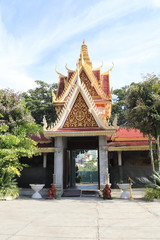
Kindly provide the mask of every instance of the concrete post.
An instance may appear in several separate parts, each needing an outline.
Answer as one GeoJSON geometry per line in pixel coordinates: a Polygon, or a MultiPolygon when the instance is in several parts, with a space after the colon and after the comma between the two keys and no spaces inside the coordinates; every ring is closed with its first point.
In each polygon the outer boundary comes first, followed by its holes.
{"type": "Polygon", "coordinates": [[[123,176],[122,163],[122,152],[120,151],[117,152],[118,156],[118,160],[119,174],[119,181],[121,182],[123,180],[123,176]]]}
{"type": "Polygon", "coordinates": [[[46,168],[47,164],[47,153],[43,153],[43,168],[46,168]]]}
{"type": "Polygon", "coordinates": [[[99,136],[99,166],[100,182],[100,187],[101,189],[104,188],[105,184],[110,184],[109,174],[108,169],[108,156],[107,143],[106,136],[99,136]]]}
{"type": "Polygon", "coordinates": [[[57,189],[62,193],[63,189],[63,164],[64,150],[65,146],[66,148],[65,138],[61,137],[55,137],[55,148],[57,148],[56,152],[55,150],[54,159],[54,176],[56,183],[56,185],[55,183],[57,189]]]}
{"type": "Polygon", "coordinates": [[[120,151],[116,152],[118,153],[118,166],[122,166],[122,152],[120,151]]]}

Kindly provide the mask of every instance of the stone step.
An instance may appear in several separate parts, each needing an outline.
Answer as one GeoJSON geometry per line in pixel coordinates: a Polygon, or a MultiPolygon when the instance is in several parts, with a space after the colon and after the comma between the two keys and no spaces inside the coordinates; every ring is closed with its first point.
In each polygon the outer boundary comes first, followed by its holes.
{"type": "Polygon", "coordinates": [[[98,197],[99,195],[99,191],[97,190],[82,190],[81,195],[81,197],[98,197]]]}
{"type": "Polygon", "coordinates": [[[81,195],[81,190],[75,189],[65,189],[63,193],[62,197],[80,197],[81,195]]]}

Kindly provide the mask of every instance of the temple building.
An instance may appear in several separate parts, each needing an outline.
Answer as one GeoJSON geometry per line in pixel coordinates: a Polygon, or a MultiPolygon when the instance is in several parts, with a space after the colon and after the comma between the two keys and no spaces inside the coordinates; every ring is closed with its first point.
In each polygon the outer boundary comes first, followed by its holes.
{"type": "Polygon", "coordinates": [[[44,135],[39,138],[33,137],[38,143],[39,148],[42,153],[42,157],[36,157],[30,162],[32,167],[24,169],[19,182],[20,186],[26,186],[31,182],[44,183],[48,188],[53,182],[62,194],[65,189],[76,186],[76,158],[79,153],[91,150],[97,152],[97,188],[102,189],[106,183],[111,183],[114,188],[119,180],[125,180],[126,177],[145,176],[150,175],[151,167],[149,153],[148,139],[143,136],[138,130],[132,129],[128,130],[124,128],[117,127],[116,119],[111,126],[109,120],[111,116],[112,106],[112,95],[110,87],[110,74],[113,67],[102,73],[101,67],[94,69],[88,53],[87,45],[83,42],[80,52],[80,56],[77,62],[75,70],[71,70],[66,67],[67,72],[66,76],[58,72],[59,77],[59,81],[57,94],[52,94],[53,103],[58,117],[56,121],[52,126],[48,126],[44,117],[44,135]]]}
{"type": "Polygon", "coordinates": [[[106,137],[111,137],[116,131],[116,126],[108,126],[108,121],[111,115],[112,97],[110,87],[110,73],[111,69],[101,74],[101,68],[93,69],[88,52],[87,46],[84,41],[81,47],[80,57],[75,70],[71,70],[67,68],[68,74],[65,76],[59,73],[59,82],[57,95],[53,95],[53,103],[55,106],[58,118],[53,126],[49,127],[45,124],[44,133],[46,137],[54,138],[54,146],[56,150],[54,156],[54,172],[55,184],[62,189],[65,187],[74,186],[75,178],[74,179],[75,171],[75,160],[72,153],[76,150],[96,149],[98,153],[99,178],[98,183],[99,187],[103,187],[107,183],[109,183],[108,160],[107,144],[106,137]]]}

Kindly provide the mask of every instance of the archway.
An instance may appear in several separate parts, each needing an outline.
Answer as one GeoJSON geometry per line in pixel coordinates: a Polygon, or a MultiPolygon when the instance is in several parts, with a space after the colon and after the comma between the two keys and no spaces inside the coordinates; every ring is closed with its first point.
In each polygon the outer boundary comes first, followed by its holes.
{"type": "Polygon", "coordinates": [[[70,188],[87,189],[98,189],[99,187],[99,174],[98,147],[98,137],[71,137],[67,138],[67,148],[65,154],[63,166],[64,166],[63,177],[63,183],[64,189],[70,188]]]}

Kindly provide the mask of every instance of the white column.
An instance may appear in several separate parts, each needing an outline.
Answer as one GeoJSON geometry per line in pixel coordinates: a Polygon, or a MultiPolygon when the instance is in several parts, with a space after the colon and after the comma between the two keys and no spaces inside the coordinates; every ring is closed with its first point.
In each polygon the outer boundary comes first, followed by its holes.
{"type": "Polygon", "coordinates": [[[63,187],[63,159],[64,151],[63,151],[66,146],[66,141],[65,141],[66,139],[62,137],[55,137],[55,148],[57,148],[54,155],[54,181],[56,181],[56,184],[55,184],[58,190],[59,189],[62,193],[63,187]]]}
{"type": "Polygon", "coordinates": [[[100,188],[103,188],[105,184],[109,184],[110,183],[109,179],[108,166],[108,156],[107,143],[106,136],[99,136],[99,166],[100,182],[100,188]]]}
{"type": "Polygon", "coordinates": [[[43,168],[46,168],[47,164],[47,153],[43,153],[43,168]]]}
{"type": "Polygon", "coordinates": [[[123,175],[122,162],[122,152],[120,151],[117,152],[118,156],[118,160],[119,172],[119,181],[121,182],[123,179],[123,175]]]}
{"type": "Polygon", "coordinates": [[[57,149],[54,155],[54,173],[56,176],[56,185],[60,185],[62,188],[63,182],[63,141],[62,137],[55,137],[55,148],[57,148],[57,149]]]}
{"type": "Polygon", "coordinates": [[[118,166],[122,166],[122,152],[120,151],[116,152],[118,153],[118,166]]]}

